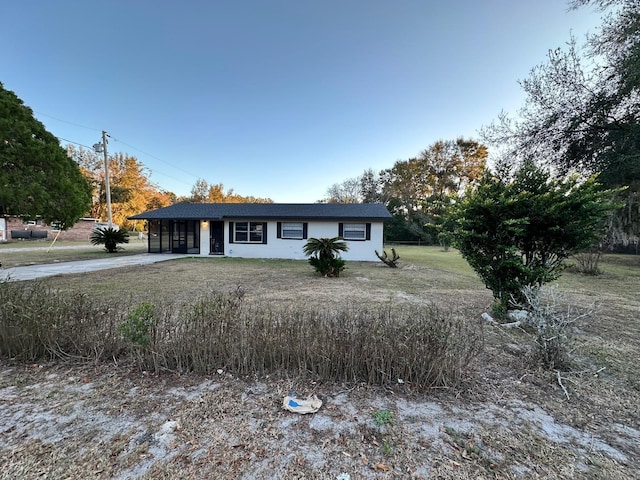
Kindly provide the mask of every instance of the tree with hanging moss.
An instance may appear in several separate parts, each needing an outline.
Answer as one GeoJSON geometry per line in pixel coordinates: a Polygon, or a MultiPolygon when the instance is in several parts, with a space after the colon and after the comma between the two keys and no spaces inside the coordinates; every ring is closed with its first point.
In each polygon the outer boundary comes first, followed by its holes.
{"type": "Polygon", "coordinates": [[[573,254],[591,246],[602,237],[606,216],[614,208],[611,190],[603,190],[594,176],[583,182],[574,176],[563,180],[552,177],[549,171],[537,166],[532,161],[526,161],[514,173],[508,169],[495,173],[487,172],[476,186],[468,190],[463,198],[452,207],[448,222],[453,231],[455,246],[491,291],[496,301],[496,313],[505,312],[510,303],[525,304],[521,289],[527,286],[540,286],[558,278],[563,268],[563,261],[573,254]]]}
{"type": "Polygon", "coordinates": [[[603,13],[601,26],[588,35],[584,43],[573,37],[563,46],[551,49],[546,60],[532,69],[527,77],[520,82],[526,98],[518,111],[511,114],[503,113],[491,124],[481,129],[481,138],[490,145],[505,151],[510,160],[514,158],[543,159],[562,175],[576,171],[586,178],[597,173],[599,182],[607,188],[627,187],[620,194],[621,207],[610,216],[606,240],[611,248],[627,249],[640,235],[640,2],[636,0],[570,0],[569,5],[573,8],[588,7],[603,13]]]}

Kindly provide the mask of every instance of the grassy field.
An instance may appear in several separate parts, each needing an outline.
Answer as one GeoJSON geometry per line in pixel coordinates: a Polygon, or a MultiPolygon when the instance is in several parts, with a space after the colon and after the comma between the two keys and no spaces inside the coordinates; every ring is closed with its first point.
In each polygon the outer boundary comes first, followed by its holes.
{"type": "MultiPolygon", "coordinates": [[[[555,285],[565,307],[594,312],[572,326],[571,368],[561,372],[542,370],[529,359],[534,339],[525,331],[484,324],[484,347],[460,388],[418,393],[412,386],[395,381],[382,388],[356,384],[328,384],[313,378],[291,378],[276,374],[263,378],[239,378],[222,367],[212,377],[172,372],[156,376],[121,365],[62,362],[22,365],[5,358],[0,365],[0,420],[6,441],[0,448],[0,479],[49,477],[90,478],[335,478],[346,472],[353,478],[589,478],[616,479],[637,478],[640,467],[640,373],[640,257],[605,255],[600,276],[585,276],[568,269],[555,285]],[[291,391],[303,396],[316,394],[325,402],[319,413],[302,417],[281,410],[280,401],[291,391]]],[[[457,252],[430,247],[398,247],[400,269],[391,269],[381,263],[349,262],[341,278],[327,279],[316,276],[305,261],[186,258],[147,266],[53,278],[46,282],[60,291],[81,292],[97,301],[111,300],[188,302],[197,292],[244,290],[247,303],[269,302],[295,308],[333,308],[337,305],[434,305],[481,324],[480,314],[490,309],[493,298],[457,252]]],[[[1,262],[42,262],[41,252],[10,252],[0,247],[1,262]]]]}
{"type": "MultiPolygon", "coordinates": [[[[94,246],[87,242],[74,242],[68,241],[51,243],[46,241],[13,241],[0,244],[0,262],[3,268],[70,261],[77,260],[87,260],[101,258],[108,258],[109,254],[105,251],[103,246],[94,246]]],[[[147,252],[146,240],[142,241],[132,238],[129,243],[125,244],[123,250],[117,255],[130,255],[147,252]]]]}

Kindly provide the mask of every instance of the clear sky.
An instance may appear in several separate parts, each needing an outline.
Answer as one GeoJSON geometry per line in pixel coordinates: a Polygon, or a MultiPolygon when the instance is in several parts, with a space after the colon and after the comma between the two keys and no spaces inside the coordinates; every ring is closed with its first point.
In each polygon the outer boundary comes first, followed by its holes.
{"type": "Polygon", "coordinates": [[[328,187],[370,169],[390,168],[396,160],[412,158],[436,140],[477,136],[477,130],[497,117],[501,110],[515,111],[525,98],[517,82],[544,59],[548,50],[566,44],[572,32],[579,39],[599,25],[600,14],[589,8],[569,12],[564,0],[128,0],[2,0],[0,4],[0,83],[17,94],[64,146],[68,141],[88,146],[100,141],[102,129],[110,133],[109,153],[123,152],[136,157],[151,171],[151,180],[165,190],[187,196],[198,178],[233,189],[236,194],[269,197],[277,202],[312,202],[324,198],[328,187]]]}

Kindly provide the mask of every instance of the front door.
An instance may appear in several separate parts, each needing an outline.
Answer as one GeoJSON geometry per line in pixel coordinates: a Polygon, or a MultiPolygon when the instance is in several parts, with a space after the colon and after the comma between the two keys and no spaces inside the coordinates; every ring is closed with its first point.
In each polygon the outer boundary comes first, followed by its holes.
{"type": "Polygon", "coordinates": [[[172,240],[172,253],[187,253],[187,221],[174,221],[173,225],[172,240]]]}
{"type": "Polygon", "coordinates": [[[210,253],[213,255],[224,255],[224,222],[215,222],[211,221],[210,224],[210,253]]]}

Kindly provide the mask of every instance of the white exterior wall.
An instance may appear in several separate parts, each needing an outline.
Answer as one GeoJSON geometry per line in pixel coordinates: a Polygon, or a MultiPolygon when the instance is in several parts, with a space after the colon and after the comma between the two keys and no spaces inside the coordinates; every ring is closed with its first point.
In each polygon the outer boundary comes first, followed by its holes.
{"type": "MultiPolygon", "coordinates": [[[[225,221],[224,229],[225,247],[225,256],[233,257],[254,258],[303,259],[307,258],[303,252],[303,248],[309,238],[332,238],[338,236],[338,221],[307,221],[308,226],[307,239],[298,240],[277,238],[277,221],[267,221],[267,244],[229,243],[229,221],[225,221]]],[[[365,241],[347,241],[349,250],[341,253],[342,259],[354,261],[378,261],[374,250],[381,252],[383,247],[383,222],[366,222],[371,224],[371,240],[365,241]]],[[[205,223],[201,222],[201,242],[200,255],[209,255],[209,227],[203,228],[205,223]]],[[[363,223],[362,221],[352,220],[351,222],[363,223]]]]}
{"type": "Polygon", "coordinates": [[[200,221],[200,255],[209,255],[210,251],[210,221],[200,221]]]}

